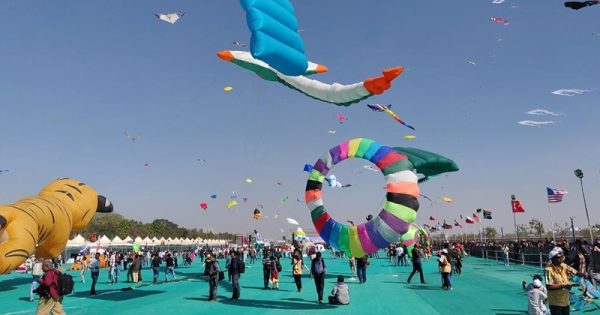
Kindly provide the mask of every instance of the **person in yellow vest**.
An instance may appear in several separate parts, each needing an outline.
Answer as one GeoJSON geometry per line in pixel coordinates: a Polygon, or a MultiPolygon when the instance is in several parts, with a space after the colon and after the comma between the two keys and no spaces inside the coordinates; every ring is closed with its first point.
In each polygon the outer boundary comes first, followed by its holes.
{"type": "Polygon", "coordinates": [[[559,247],[555,247],[550,251],[549,256],[550,262],[545,269],[546,281],[546,285],[548,292],[547,296],[551,315],[570,315],[570,310],[569,291],[573,284],[570,279],[574,275],[583,275],[575,269],[564,263],[565,258],[562,249],[559,247]]]}

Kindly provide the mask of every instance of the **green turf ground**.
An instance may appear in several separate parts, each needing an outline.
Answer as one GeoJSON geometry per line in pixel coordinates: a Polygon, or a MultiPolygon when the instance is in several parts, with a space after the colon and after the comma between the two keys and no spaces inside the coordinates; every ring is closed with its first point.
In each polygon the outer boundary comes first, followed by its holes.
{"type": "MultiPolygon", "coordinates": [[[[108,285],[107,269],[101,270],[96,297],[89,297],[89,291],[91,279],[88,272],[85,284],[79,283],[79,273],[72,272],[76,281],[75,292],[65,298],[64,307],[68,314],[234,314],[303,314],[307,312],[314,314],[453,314],[457,315],[472,314],[525,314],[527,298],[520,286],[521,280],[530,280],[532,274],[541,272],[536,268],[513,265],[506,267],[497,262],[469,257],[465,260],[463,275],[453,277],[454,291],[441,290],[441,278],[435,261],[423,262],[427,284],[421,285],[417,276],[410,284],[405,284],[412,267],[395,267],[385,259],[371,259],[371,265],[367,270],[367,283],[360,285],[357,280],[351,281],[347,260],[330,258],[326,253],[327,274],[325,288],[325,299],[334,284],[338,274],[344,274],[350,287],[351,303],[346,306],[332,306],[316,303],[317,296],[314,284],[308,275],[303,275],[303,292],[297,292],[291,274],[291,265],[282,259],[283,270],[280,276],[280,291],[263,290],[262,269],[260,264],[247,264],[247,268],[240,281],[241,289],[241,299],[236,301],[227,300],[231,295],[231,284],[225,280],[220,282],[217,302],[207,302],[208,283],[199,276],[203,269],[197,260],[192,267],[181,267],[176,270],[178,281],[165,283],[162,271],[159,284],[151,284],[153,274],[147,267],[143,272],[143,284],[136,284],[130,292],[119,290],[131,286],[122,275],[120,284],[108,285]]],[[[31,275],[13,274],[0,276],[0,314],[34,314],[37,303],[27,301],[31,275]]]]}

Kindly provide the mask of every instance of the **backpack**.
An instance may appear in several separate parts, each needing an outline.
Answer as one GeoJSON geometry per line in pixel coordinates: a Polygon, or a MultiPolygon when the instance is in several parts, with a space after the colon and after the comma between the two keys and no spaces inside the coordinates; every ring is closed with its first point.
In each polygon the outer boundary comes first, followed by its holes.
{"type": "Polygon", "coordinates": [[[240,260],[238,266],[238,270],[240,274],[245,272],[245,264],[244,262],[240,260]]]}
{"type": "Polygon", "coordinates": [[[313,264],[313,273],[317,274],[321,274],[324,273],[324,262],[322,258],[318,260],[316,260],[313,264]]]}
{"type": "Polygon", "coordinates": [[[278,262],[276,262],[276,268],[278,272],[281,272],[282,271],[282,267],[280,263],[278,262]]]}
{"type": "Polygon", "coordinates": [[[58,288],[57,287],[60,296],[70,295],[73,291],[74,286],[74,282],[72,276],[67,274],[61,273],[58,271],[56,271],[58,278],[57,282],[58,288]]]}

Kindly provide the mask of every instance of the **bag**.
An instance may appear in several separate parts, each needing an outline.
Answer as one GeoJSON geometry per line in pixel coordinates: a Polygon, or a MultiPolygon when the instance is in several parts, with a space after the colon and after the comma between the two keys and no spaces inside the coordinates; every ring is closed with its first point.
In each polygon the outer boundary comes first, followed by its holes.
{"type": "Polygon", "coordinates": [[[321,274],[324,273],[324,264],[323,259],[320,259],[313,263],[313,273],[317,274],[321,274]]]}
{"type": "Polygon", "coordinates": [[[282,271],[282,267],[280,263],[278,261],[276,264],[276,268],[278,272],[281,272],[282,271]]]}
{"type": "Polygon", "coordinates": [[[58,280],[57,280],[59,296],[63,296],[73,293],[74,283],[73,279],[71,275],[61,273],[57,271],[58,280]]]}
{"type": "Polygon", "coordinates": [[[226,279],[225,278],[224,272],[223,271],[219,271],[218,278],[219,281],[226,279]]]}
{"type": "Polygon", "coordinates": [[[245,272],[245,263],[243,261],[239,261],[238,268],[238,270],[240,274],[245,272]]]}

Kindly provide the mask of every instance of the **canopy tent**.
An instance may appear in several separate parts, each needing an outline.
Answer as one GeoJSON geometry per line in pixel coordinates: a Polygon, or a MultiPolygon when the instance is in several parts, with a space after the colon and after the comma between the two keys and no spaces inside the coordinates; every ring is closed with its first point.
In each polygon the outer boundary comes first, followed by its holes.
{"type": "Polygon", "coordinates": [[[85,246],[86,242],[82,235],[78,234],[76,237],[71,240],[68,241],[66,247],[67,248],[81,248],[85,246]]]}

